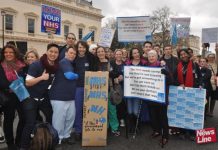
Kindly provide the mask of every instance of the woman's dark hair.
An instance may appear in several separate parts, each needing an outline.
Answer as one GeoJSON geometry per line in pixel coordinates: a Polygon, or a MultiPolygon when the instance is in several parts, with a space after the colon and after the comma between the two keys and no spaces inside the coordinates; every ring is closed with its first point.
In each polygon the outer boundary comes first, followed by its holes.
{"type": "Polygon", "coordinates": [[[141,59],[142,55],[142,54],[139,48],[135,47],[136,48],[132,48],[130,51],[129,57],[131,61],[133,58],[133,50],[137,49],[139,53],[141,59]]]}
{"type": "Polygon", "coordinates": [[[81,44],[84,48],[85,46],[86,52],[84,53],[88,53],[89,49],[89,47],[87,43],[87,42],[81,40],[77,42],[76,47],[77,52],[78,52],[79,44],[81,44]]]}
{"type": "Polygon", "coordinates": [[[1,51],[1,55],[0,62],[2,62],[5,58],[4,53],[6,48],[9,48],[13,50],[15,55],[16,60],[17,59],[21,59],[21,55],[19,51],[15,46],[11,44],[6,44],[8,45],[5,45],[1,51]]]}
{"type": "Polygon", "coordinates": [[[54,43],[51,43],[47,45],[47,52],[50,48],[55,47],[59,49],[59,46],[58,45],[54,43]]]}
{"type": "Polygon", "coordinates": [[[188,55],[190,59],[190,52],[189,54],[188,49],[184,48],[185,49],[180,49],[178,53],[178,57],[180,60],[180,56],[181,52],[184,52],[188,54],[188,55]]]}
{"type": "Polygon", "coordinates": [[[68,50],[72,48],[73,49],[75,49],[73,50],[77,52],[76,48],[73,46],[69,46],[66,50],[66,52],[70,51],[68,50]]]}

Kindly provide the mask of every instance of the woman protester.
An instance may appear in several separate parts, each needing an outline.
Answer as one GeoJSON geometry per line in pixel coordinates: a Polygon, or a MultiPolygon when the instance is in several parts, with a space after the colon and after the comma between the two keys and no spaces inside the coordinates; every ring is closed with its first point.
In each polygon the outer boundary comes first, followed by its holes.
{"type": "Polygon", "coordinates": [[[209,105],[208,103],[209,107],[210,106],[207,110],[206,115],[211,116],[209,117],[213,117],[213,113],[216,101],[218,99],[217,86],[217,72],[218,74],[217,67],[218,67],[216,63],[216,55],[214,53],[210,53],[207,55],[208,63],[208,69],[210,69],[212,73],[211,80],[210,79],[212,86],[212,90],[208,100],[209,105]]]}
{"type": "MultiPolygon", "coordinates": [[[[142,105],[142,100],[141,100],[137,98],[128,98],[127,101],[127,107],[128,117],[128,121],[129,133],[132,134],[136,131],[134,130],[137,129],[136,124],[138,118],[141,111],[140,109],[139,111],[139,106],[142,105]]],[[[143,66],[147,64],[147,60],[146,62],[143,58],[142,60],[142,54],[141,54],[139,49],[137,48],[132,48],[130,52],[130,61],[129,59],[126,63],[126,65],[139,66],[143,66]]]]}
{"type": "MultiPolygon", "coordinates": [[[[110,98],[109,96],[108,101],[108,113],[109,121],[108,121],[111,128],[112,133],[114,136],[118,136],[120,135],[120,131],[118,130],[119,124],[117,117],[116,106],[111,103],[110,98]]],[[[96,54],[98,59],[97,64],[97,71],[110,71],[108,72],[112,71],[111,68],[110,63],[107,58],[106,55],[106,51],[104,47],[99,46],[96,50],[96,54]]],[[[108,93],[110,93],[109,91],[108,93]]],[[[110,89],[109,90],[110,92],[110,89]]]]}
{"type": "Polygon", "coordinates": [[[96,58],[94,55],[89,52],[88,45],[85,41],[78,41],[76,47],[77,51],[77,55],[75,61],[75,73],[77,73],[79,77],[77,81],[75,99],[76,113],[75,124],[74,122],[75,132],[75,139],[78,141],[80,141],[82,137],[82,123],[83,111],[84,93],[84,87],[85,71],[95,71],[97,70],[96,65],[96,58]]]}
{"type": "Polygon", "coordinates": [[[36,119],[38,111],[38,110],[42,111],[45,116],[47,122],[51,124],[52,122],[52,108],[48,94],[48,92],[51,86],[55,76],[54,76],[58,68],[58,61],[59,49],[58,45],[52,43],[47,45],[47,52],[38,60],[32,63],[29,67],[26,79],[26,84],[30,97],[22,102],[22,104],[25,120],[25,124],[24,129],[22,135],[21,147],[23,150],[28,149],[29,149],[30,145],[30,136],[36,124],[36,119]]]}
{"type": "Polygon", "coordinates": [[[18,50],[12,45],[7,44],[9,45],[4,46],[1,52],[0,67],[0,90],[7,96],[9,100],[8,101],[5,105],[3,109],[4,113],[4,125],[3,123],[4,128],[3,128],[7,145],[9,150],[13,150],[17,149],[17,145],[19,147],[20,145],[21,137],[24,124],[21,102],[19,101],[17,96],[11,91],[9,87],[12,82],[18,78],[17,74],[20,76],[24,76],[23,69],[26,65],[21,61],[19,60],[20,56],[20,54],[18,50]],[[18,112],[19,120],[16,132],[16,137],[14,142],[13,125],[15,115],[15,111],[17,111],[18,112]]]}
{"type": "MultiPolygon", "coordinates": [[[[180,61],[177,66],[177,71],[174,75],[174,78],[177,84],[178,85],[184,88],[188,87],[197,88],[202,88],[202,78],[200,70],[198,64],[194,63],[191,59],[191,55],[189,54],[188,49],[182,49],[178,52],[178,56],[180,60],[180,61]]],[[[183,139],[187,137],[189,139],[193,141],[195,140],[195,133],[193,130],[181,129],[180,138],[183,139]]]]}
{"type": "Polygon", "coordinates": [[[65,54],[65,58],[61,59],[59,63],[59,68],[56,74],[55,75],[55,79],[49,93],[49,97],[50,97],[53,110],[52,123],[53,127],[58,131],[59,140],[59,144],[67,143],[68,144],[74,144],[74,139],[70,137],[71,132],[74,122],[76,113],[75,102],[75,98],[76,80],[78,77],[78,75],[74,73],[73,62],[76,56],[77,50],[73,47],[68,47],[66,50],[65,54]]]}
{"type": "Polygon", "coordinates": [[[150,113],[151,126],[153,130],[153,132],[151,136],[153,138],[155,138],[161,135],[162,137],[160,141],[160,145],[163,146],[167,144],[168,143],[169,135],[169,130],[167,113],[168,99],[168,95],[170,82],[171,80],[170,75],[166,66],[165,67],[165,62],[162,62],[158,61],[158,54],[155,50],[151,50],[147,53],[148,59],[148,66],[153,67],[163,67],[161,70],[161,74],[164,74],[166,78],[166,89],[165,93],[166,93],[165,99],[166,97],[166,102],[164,103],[160,103],[148,101],[148,105],[150,113]]]}
{"type": "MultiPolygon", "coordinates": [[[[123,53],[121,49],[116,49],[118,50],[115,50],[114,54],[115,58],[116,59],[110,62],[111,67],[110,76],[112,78],[113,84],[120,84],[123,90],[123,72],[124,62],[122,61],[122,57],[123,53]]],[[[125,126],[125,121],[124,121],[126,117],[127,114],[126,109],[126,104],[124,100],[123,98],[123,100],[119,102],[119,105],[118,103],[116,107],[117,109],[117,115],[118,119],[120,122],[120,126],[123,127],[125,126]]]]}

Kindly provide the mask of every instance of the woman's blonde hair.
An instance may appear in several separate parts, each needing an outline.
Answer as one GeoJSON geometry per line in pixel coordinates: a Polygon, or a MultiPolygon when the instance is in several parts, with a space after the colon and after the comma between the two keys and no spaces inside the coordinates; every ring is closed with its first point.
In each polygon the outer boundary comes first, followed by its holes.
{"type": "Polygon", "coordinates": [[[32,49],[32,50],[27,51],[24,57],[24,60],[26,63],[27,59],[27,58],[30,53],[32,53],[37,57],[35,58],[39,59],[39,55],[36,49],[32,49]]]}

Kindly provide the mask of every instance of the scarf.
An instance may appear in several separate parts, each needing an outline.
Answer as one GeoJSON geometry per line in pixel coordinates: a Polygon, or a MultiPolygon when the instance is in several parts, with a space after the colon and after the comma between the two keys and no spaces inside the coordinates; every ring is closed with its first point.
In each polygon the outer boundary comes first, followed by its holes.
{"type": "Polygon", "coordinates": [[[1,63],[1,64],[4,70],[6,77],[9,82],[11,82],[17,79],[18,78],[16,74],[16,72],[19,72],[24,66],[25,68],[25,64],[19,60],[11,61],[10,62],[5,60],[1,63]]]}
{"type": "Polygon", "coordinates": [[[185,81],[184,78],[183,74],[185,70],[184,71],[184,67],[181,61],[180,61],[177,68],[177,71],[179,84],[184,84],[186,88],[187,87],[193,87],[194,80],[193,79],[193,65],[192,61],[189,61],[187,66],[187,70],[185,76],[185,81]]]}
{"type": "Polygon", "coordinates": [[[148,66],[155,67],[159,67],[160,65],[160,61],[157,61],[153,63],[148,63],[148,66]]]}
{"type": "Polygon", "coordinates": [[[40,61],[45,69],[46,69],[46,73],[53,74],[57,71],[59,64],[58,59],[56,59],[53,65],[49,64],[47,57],[47,56],[45,53],[40,59],[40,61]]]}

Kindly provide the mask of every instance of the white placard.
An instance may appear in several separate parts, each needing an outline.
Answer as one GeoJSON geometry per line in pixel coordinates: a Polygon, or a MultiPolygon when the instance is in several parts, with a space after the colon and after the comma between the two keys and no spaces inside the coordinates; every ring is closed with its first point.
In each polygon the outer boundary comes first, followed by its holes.
{"type": "Polygon", "coordinates": [[[137,17],[119,17],[117,18],[118,28],[118,41],[121,42],[143,42],[147,40],[147,39],[151,37],[151,29],[150,17],[146,16],[139,16],[137,17]]]}
{"type": "Polygon", "coordinates": [[[216,28],[203,28],[202,31],[202,43],[217,43],[218,41],[218,27],[216,28]]]}
{"type": "Polygon", "coordinates": [[[108,28],[102,28],[101,31],[101,33],[98,45],[101,46],[106,47],[110,47],[113,39],[114,33],[114,31],[112,29],[108,28]]]}
{"type": "Polygon", "coordinates": [[[146,100],[148,100],[160,103],[165,103],[165,75],[161,74],[161,68],[159,67],[150,67],[130,66],[125,66],[124,69],[124,96],[126,97],[135,98],[133,97],[138,98],[146,100]]]}

